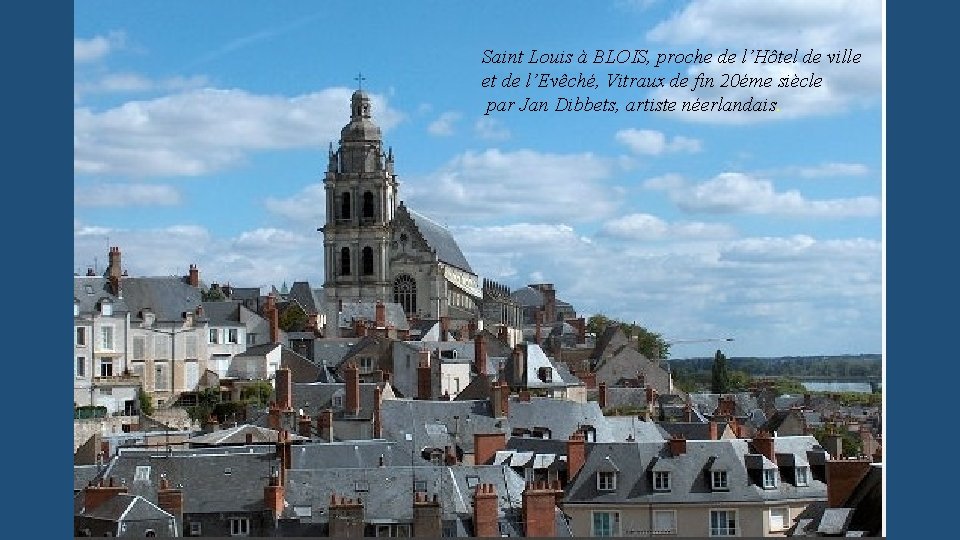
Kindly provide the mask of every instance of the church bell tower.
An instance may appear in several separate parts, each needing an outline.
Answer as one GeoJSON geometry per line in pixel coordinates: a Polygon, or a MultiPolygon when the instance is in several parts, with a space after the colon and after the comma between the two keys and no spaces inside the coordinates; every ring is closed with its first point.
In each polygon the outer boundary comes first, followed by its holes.
{"type": "Polygon", "coordinates": [[[323,227],[325,276],[324,291],[327,309],[327,336],[337,336],[337,320],[341,304],[359,301],[391,301],[391,291],[388,250],[390,241],[390,227],[396,211],[398,182],[394,173],[394,161],[392,150],[384,153],[380,128],[371,120],[371,99],[361,88],[351,96],[351,114],[349,123],[342,129],[338,148],[329,150],[329,162],[324,181],[326,201],[326,219],[323,227]]]}

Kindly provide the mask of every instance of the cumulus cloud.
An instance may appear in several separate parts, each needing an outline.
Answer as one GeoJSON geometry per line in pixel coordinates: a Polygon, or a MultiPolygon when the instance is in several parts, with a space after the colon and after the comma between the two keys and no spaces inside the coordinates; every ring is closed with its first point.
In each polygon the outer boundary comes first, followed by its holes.
{"type": "Polygon", "coordinates": [[[318,227],[325,222],[326,196],[324,185],[320,183],[308,185],[295,195],[285,198],[269,197],[265,202],[265,207],[271,212],[303,227],[318,227]]]}
{"type": "Polygon", "coordinates": [[[601,234],[606,236],[623,239],[638,240],[669,240],[723,239],[733,237],[736,233],[732,226],[720,223],[690,222],[677,222],[671,223],[650,214],[636,213],[608,221],[602,226],[601,234]]]}
{"type": "MultiPolygon", "coordinates": [[[[773,77],[775,87],[780,77],[808,76],[811,71],[824,78],[820,88],[721,88],[723,72],[734,73],[728,65],[714,62],[689,67],[684,73],[692,78],[701,72],[714,78],[714,87],[698,89],[695,94],[703,100],[745,101],[752,97],[757,101],[777,101],[777,112],[681,112],[676,118],[697,122],[726,123],[744,123],[780,120],[836,113],[853,107],[880,104],[882,55],[881,44],[882,21],[880,0],[819,0],[807,2],[773,3],[760,0],[694,0],[649,31],[646,38],[663,44],[663,52],[684,52],[692,46],[700,46],[702,52],[721,53],[726,48],[739,54],[760,47],[791,52],[798,49],[801,56],[811,49],[823,55],[820,64],[756,64],[751,61],[737,65],[737,72],[756,77],[773,77]],[[830,64],[825,54],[838,52],[850,47],[862,55],[859,64],[830,64]]],[[[652,92],[656,99],[690,100],[689,89],[663,88],[652,92]]]]}
{"type": "Polygon", "coordinates": [[[872,196],[819,200],[807,200],[799,191],[793,190],[778,192],[769,180],[754,178],[746,173],[722,173],[707,181],[691,186],[648,181],[645,187],[665,189],[675,204],[681,209],[691,212],[760,214],[799,217],[840,218],[879,216],[881,209],[880,199],[872,196]]]}
{"type": "Polygon", "coordinates": [[[206,282],[229,282],[235,285],[266,287],[304,279],[323,284],[322,240],[295,232],[277,228],[262,228],[243,232],[232,238],[218,238],[202,227],[186,224],[153,229],[126,229],[76,223],[74,230],[74,252],[76,271],[82,274],[87,268],[96,266],[102,273],[107,257],[107,246],[120,246],[122,254],[122,264],[131,276],[186,275],[190,264],[197,264],[201,271],[201,278],[206,282]]]}
{"type": "Polygon", "coordinates": [[[165,206],[176,205],[181,202],[180,194],[174,187],[167,185],[108,183],[107,183],[100,183],[91,185],[75,187],[74,203],[77,207],[115,207],[138,206],[165,206]]]}
{"type": "Polygon", "coordinates": [[[93,81],[84,81],[75,83],[75,95],[79,101],[81,96],[91,94],[116,93],[141,93],[154,91],[173,92],[201,88],[210,84],[206,76],[183,77],[179,76],[160,79],[152,79],[141,74],[125,72],[123,73],[108,73],[93,81]]]}
{"type": "Polygon", "coordinates": [[[411,205],[439,218],[463,222],[465,218],[487,218],[528,220],[557,219],[584,221],[605,217],[617,206],[612,194],[601,185],[610,177],[612,167],[609,161],[591,153],[575,154],[552,154],[529,150],[506,152],[490,149],[482,152],[468,151],[454,157],[438,170],[423,177],[407,179],[403,195],[411,205]]]}
{"type": "MultiPolygon", "coordinates": [[[[128,102],[118,107],[101,112],[79,107],[74,111],[74,171],[79,174],[117,175],[139,177],[162,176],[197,176],[237,166],[249,152],[272,149],[323,147],[339,138],[339,130],[346,121],[344,103],[348,103],[352,90],[345,88],[332,88],[292,97],[259,95],[240,90],[226,90],[207,88],[179,93],[151,100],[128,102]]],[[[401,114],[390,108],[383,96],[371,95],[381,129],[388,130],[400,122],[401,114]]]]}
{"type": "Polygon", "coordinates": [[[489,117],[482,117],[474,123],[474,132],[479,138],[494,141],[502,141],[510,138],[511,134],[509,130],[497,119],[489,117]]]}
{"type": "Polygon", "coordinates": [[[125,44],[126,38],[124,32],[116,31],[105,35],[99,35],[92,38],[85,39],[81,38],[74,38],[74,59],[75,63],[84,63],[93,62],[102,59],[115,50],[122,48],[125,44]]]}
{"type": "Polygon", "coordinates": [[[431,135],[440,136],[449,136],[454,134],[454,129],[456,122],[463,116],[459,113],[454,111],[448,111],[443,113],[435,120],[428,125],[427,130],[431,135]]]}
{"type": "Polygon", "coordinates": [[[700,140],[680,136],[676,136],[668,140],[665,134],[658,131],[629,128],[618,131],[615,135],[615,140],[629,148],[634,153],[646,155],[658,155],[670,152],[696,153],[702,149],[700,140]]]}

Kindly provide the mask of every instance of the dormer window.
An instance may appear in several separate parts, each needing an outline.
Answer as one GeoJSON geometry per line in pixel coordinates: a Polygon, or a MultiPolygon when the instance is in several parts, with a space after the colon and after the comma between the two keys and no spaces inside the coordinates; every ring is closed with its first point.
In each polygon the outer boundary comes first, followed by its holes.
{"type": "Polygon", "coordinates": [[[728,482],[728,476],[726,470],[715,470],[711,472],[712,484],[712,489],[719,491],[724,491],[729,489],[728,482]]]}
{"type": "Polygon", "coordinates": [[[105,300],[101,302],[100,306],[101,316],[112,316],[113,312],[113,307],[111,302],[105,300]]]}
{"type": "Polygon", "coordinates": [[[79,317],[80,311],[79,305],[75,300],[74,309],[74,317],[79,317]]]}
{"type": "Polygon", "coordinates": [[[809,483],[809,467],[803,466],[799,466],[795,468],[795,475],[796,479],[795,484],[798,486],[807,486],[809,483]]]}
{"type": "Polygon", "coordinates": [[[654,491],[670,491],[670,475],[669,471],[656,471],[653,473],[654,487],[654,491]]]}
{"type": "Polygon", "coordinates": [[[597,489],[600,491],[612,491],[616,490],[616,473],[613,471],[599,471],[597,474],[597,489]]]}
{"type": "Polygon", "coordinates": [[[777,469],[763,469],[763,480],[762,484],[764,489],[775,489],[777,486],[777,469]]]}
{"type": "Polygon", "coordinates": [[[543,382],[549,383],[552,382],[552,373],[553,371],[551,367],[542,367],[538,369],[538,378],[543,382]]]}

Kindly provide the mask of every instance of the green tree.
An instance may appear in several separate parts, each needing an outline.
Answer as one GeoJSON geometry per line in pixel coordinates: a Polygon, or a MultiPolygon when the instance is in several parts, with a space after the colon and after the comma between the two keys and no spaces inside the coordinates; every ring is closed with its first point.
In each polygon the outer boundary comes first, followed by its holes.
{"type": "Polygon", "coordinates": [[[730,377],[727,369],[726,358],[722,352],[718,349],[715,354],[712,370],[711,388],[711,392],[717,394],[730,393],[731,384],[730,377]]]}
{"type": "Polygon", "coordinates": [[[614,321],[602,314],[597,313],[591,316],[587,319],[586,326],[586,331],[598,336],[614,321]]]}
{"type": "Polygon", "coordinates": [[[661,334],[649,330],[641,326],[634,326],[638,342],[638,350],[646,357],[650,359],[660,359],[668,357],[670,345],[664,339],[661,334]]]}
{"type": "Polygon", "coordinates": [[[141,388],[138,388],[137,393],[138,400],[140,413],[149,416],[154,413],[154,408],[152,400],[148,394],[141,388]]]}
{"type": "Polygon", "coordinates": [[[220,287],[216,288],[209,289],[205,291],[201,291],[201,297],[202,301],[222,301],[227,299],[220,287]]]}
{"type": "Polygon", "coordinates": [[[243,388],[241,392],[241,399],[245,402],[257,405],[264,405],[269,402],[274,390],[270,382],[266,381],[257,381],[243,388]]]}
{"type": "Polygon", "coordinates": [[[286,332],[295,332],[304,331],[309,321],[308,316],[300,306],[295,303],[291,303],[280,315],[279,320],[279,327],[286,332]]]}

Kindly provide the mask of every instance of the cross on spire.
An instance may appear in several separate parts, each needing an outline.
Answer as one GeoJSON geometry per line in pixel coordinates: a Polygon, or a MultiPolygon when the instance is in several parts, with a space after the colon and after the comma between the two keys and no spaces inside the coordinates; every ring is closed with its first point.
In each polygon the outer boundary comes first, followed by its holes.
{"type": "Polygon", "coordinates": [[[358,90],[362,90],[362,81],[367,79],[361,75],[363,74],[358,72],[358,76],[353,79],[358,81],[358,90]]]}

